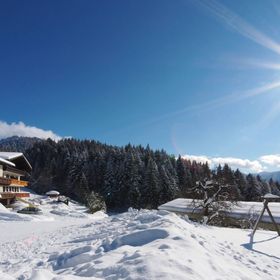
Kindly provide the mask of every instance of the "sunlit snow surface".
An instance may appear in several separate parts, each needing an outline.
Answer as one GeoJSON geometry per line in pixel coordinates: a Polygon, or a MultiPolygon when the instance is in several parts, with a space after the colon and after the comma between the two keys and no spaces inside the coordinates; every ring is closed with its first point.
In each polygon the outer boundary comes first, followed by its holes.
{"type": "Polygon", "coordinates": [[[46,210],[45,218],[54,219],[23,221],[15,221],[0,220],[0,279],[62,280],[83,279],[172,279],[176,280],[197,279],[258,279],[279,279],[280,271],[280,239],[275,232],[257,230],[253,244],[249,242],[249,230],[210,227],[194,224],[166,211],[132,210],[125,213],[108,217],[101,212],[88,217],[82,206],[74,205],[70,216],[63,205],[62,215],[53,214],[49,203],[40,207],[46,210]],[[79,211],[84,215],[72,214],[79,211]]]}
{"type": "MultiPolygon", "coordinates": [[[[248,218],[253,215],[256,219],[261,212],[263,207],[263,202],[243,201],[239,201],[237,204],[232,206],[232,208],[228,214],[228,216],[238,218],[248,218]]],[[[159,209],[164,210],[171,211],[169,212],[186,213],[198,212],[202,210],[198,208],[194,210],[193,201],[192,199],[178,198],[159,206],[159,209]]],[[[270,202],[268,205],[271,211],[276,222],[280,223],[280,202],[270,202]]],[[[271,220],[266,210],[262,218],[262,221],[271,223],[271,220]]]]}

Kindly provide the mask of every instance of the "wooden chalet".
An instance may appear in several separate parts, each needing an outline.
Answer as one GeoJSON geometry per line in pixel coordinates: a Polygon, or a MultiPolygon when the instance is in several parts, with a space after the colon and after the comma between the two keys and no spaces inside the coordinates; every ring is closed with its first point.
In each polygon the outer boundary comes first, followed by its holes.
{"type": "Polygon", "coordinates": [[[28,186],[28,182],[20,178],[24,177],[31,172],[32,168],[30,164],[26,158],[23,153],[9,152],[0,152],[0,203],[7,206],[14,202],[17,197],[29,197],[29,192],[23,191],[22,188],[28,186]]]}

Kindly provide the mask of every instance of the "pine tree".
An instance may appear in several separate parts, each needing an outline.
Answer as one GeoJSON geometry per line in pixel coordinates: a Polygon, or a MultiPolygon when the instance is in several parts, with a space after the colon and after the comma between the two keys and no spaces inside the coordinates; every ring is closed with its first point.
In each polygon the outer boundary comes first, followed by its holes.
{"type": "Polygon", "coordinates": [[[160,184],[161,188],[159,196],[159,204],[161,204],[165,203],[174,199],[178,193],[178,190],[176,182],[172,176],[169,175],[164,166],[160,166],[159,171],[160,180],[160,184]]]}
{"type": "Polygon", "coordinates": [[[254,200],[257,201],[261,199],[262,192],[261,191],[261,187],[259,182],[256,178],[256,177],[251,174],[250,174],[246,177],[248,184],[248,186],[245,195],[245,199],[248,201],[254,200]]]}
{"type": "Polygon", "coordinates": [[[177,160],[177,164],[176,167],[178,179],[178,184],[181,196],[184,197],[190,196],[189,191],[193,184],[190,171],[186,167],[184,160],[183,160],[180,155],[177,160]]]}
{"type": "Polygon", "coordinates": [[[145,208],[152,209],[156,208],[158,206],[158,202],[160,190],[159,175],[158,168],[156,164],[152,158],[149,158],[148,161],[144,176],[144,182],[142,192],[141,202],[141,206],[145,208]]]}
{"type": "Polygon", "coordinates": [[[235,180],[239,189],[240,193],[240,200],[245,200],[246,196],[247,189],[248,185],[247,187],[247,182],[244,175],[238,170],[240,169],[237,169],[234,174],[235,178],[235,180]]]}
{"type": "Polygon", "coordinates": [[[106,211],[106,206],[105,202],[101,196],[96,193],[92,191],[87,195],[85,203],[88,208],[90,213],[94,213],[101,210],[104,211],[106,211]]]}

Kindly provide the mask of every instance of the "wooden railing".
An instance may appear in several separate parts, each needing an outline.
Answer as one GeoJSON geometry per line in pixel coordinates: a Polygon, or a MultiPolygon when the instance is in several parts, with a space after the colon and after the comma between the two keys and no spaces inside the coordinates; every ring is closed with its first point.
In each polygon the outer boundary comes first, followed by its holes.
{"type": "Polygon", "coordinates": [[[26,181],[18,180],[14,179],[10,179],[11,183],[9,184],[15,186],[19,186],[23,187],[28,186],[28,182],[26,181]]]}
{"type": "Polygon", "coordinates": [[[11,192],[6,192],[8,193],[1,193],[1,194],[0,198],[3,199],[11,199],[16,197],[16,194],[11,192]]]}
{"type": "Polygon", "coordinates": [[[0,177],[0,185],[6,186],[11,184],[11,180],[6,178],[0,177]]]}
{"type": "Polygon", "coordinates": [[[23,187],[28,186],[28,182],[26,181],[19,180],[15,179],[11,179],[2,177],[0,177],[0,185],[5,186],[10,186],[8,185],[17,186],[23,187]]]}
{"type": "Polygon", "coordinates": [[[1,193],[0,194],[0,199],[11,199],[16,198],[29,197],[30,195],[30,193],[26,192],[3,192],[1,193]]]}

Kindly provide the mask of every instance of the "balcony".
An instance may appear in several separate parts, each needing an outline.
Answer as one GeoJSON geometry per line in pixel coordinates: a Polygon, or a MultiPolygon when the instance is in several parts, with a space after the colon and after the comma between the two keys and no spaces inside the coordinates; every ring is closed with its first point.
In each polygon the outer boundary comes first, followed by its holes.
{"type": "Polygon", "coordinates": [[[7,178],[0,177],[0,185],[5,186],[7,186],[11,184],[11,180],[7,178]]]}
{"type": "Polygon", "coordinates": [[[24,187],[28,186],[28,182],[26,181],[19,180],[15,179],[11,179],[2,177],[0,177],[0,185],[5,186],[15,186],[24,187]]]}
{"type": "Polygon", "coordinates": [[[28,186],[28,182],[26,181],[18,180],[14,179],[10,179],[10,185],[13,186],[17,186],[24,187],[28,186]]]}
{"type": "Polygon", "coordinates": [[[0,193],[0,199],[12,199],[16,197],[15,193],[11,192],[6,192],[8,193],[0,193]]]}
{"type": "Polygon", "coordinates": [[[28,197],[30,196],[30,193],[26,192],[9,192],[3,193],[4,192],[0,193],[0,200],[11,199],[17,198],[28,197]]]}

